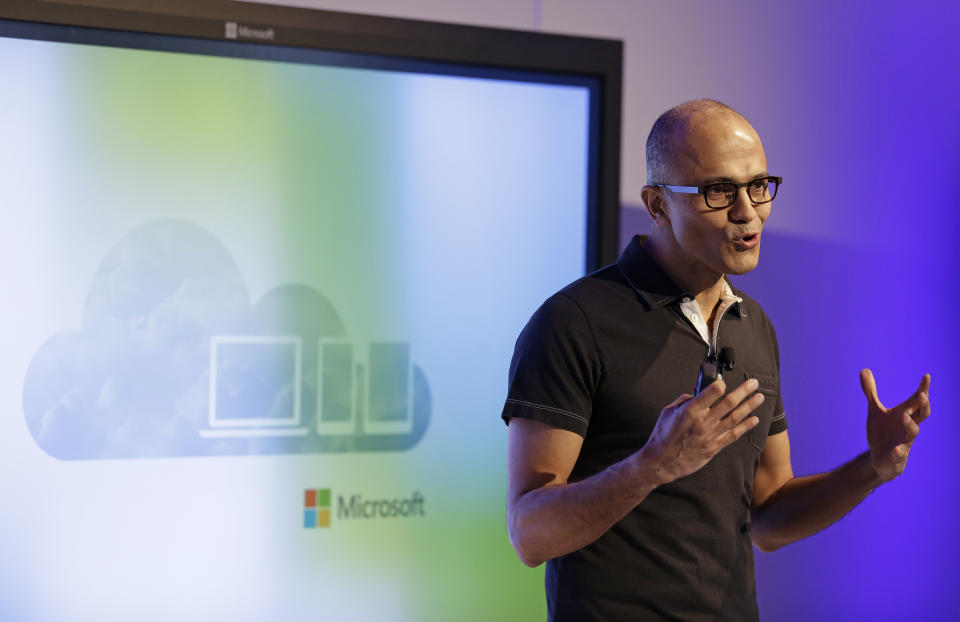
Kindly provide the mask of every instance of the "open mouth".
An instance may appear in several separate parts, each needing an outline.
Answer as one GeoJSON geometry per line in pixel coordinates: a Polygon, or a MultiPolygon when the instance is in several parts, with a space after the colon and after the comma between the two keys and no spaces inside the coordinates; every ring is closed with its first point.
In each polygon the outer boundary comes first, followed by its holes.
{"type": "Polygon", "coordinates": [[[759,233],[755,233],[737,238],[732,241],[734,246],[738,250],[749,250],[758,245],[760,236],[759,233]]]}

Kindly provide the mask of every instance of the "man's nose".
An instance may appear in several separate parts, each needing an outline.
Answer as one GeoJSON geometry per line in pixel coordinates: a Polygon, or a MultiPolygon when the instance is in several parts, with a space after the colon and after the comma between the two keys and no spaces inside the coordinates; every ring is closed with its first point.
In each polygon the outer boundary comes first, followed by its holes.
{"type": "Polygon", "coordinates": [[[732,220],[738,222],[749,222],[753,220],[757,217],[757,213],[756,206],[750,198],[747,191],[747,187],[742,187],[737,189],[737,194],[734,202],[729,208],[728,217],[732,220]]]}

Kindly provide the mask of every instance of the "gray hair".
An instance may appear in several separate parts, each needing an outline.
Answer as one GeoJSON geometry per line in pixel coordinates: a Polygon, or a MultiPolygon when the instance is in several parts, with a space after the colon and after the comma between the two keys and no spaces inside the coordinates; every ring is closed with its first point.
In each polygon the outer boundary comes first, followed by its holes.
{"type": "Polygon", "coordinates": [[[651,129],[646,142],[647,184],[677,183],[670,178],[671,168],[677,151],[676,140],[677,134],[694,116],[704,113],[732,113],[746,120],[738,111],[719,101],[711,99],[698,99],[682,103],[666,111],[659,116],[651,129]]]}

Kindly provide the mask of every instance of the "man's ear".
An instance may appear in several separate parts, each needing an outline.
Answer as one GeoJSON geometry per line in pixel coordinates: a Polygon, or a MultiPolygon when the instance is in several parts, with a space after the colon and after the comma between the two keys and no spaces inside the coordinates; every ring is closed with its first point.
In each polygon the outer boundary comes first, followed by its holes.
{"type": "Polygon", "coordinates": [[[641,197],[645,207],[653,223],[658,227],[665,227],[670,225],[670,221],[663,195],[663,188],[647,185],[642,188],[641,197]]]}

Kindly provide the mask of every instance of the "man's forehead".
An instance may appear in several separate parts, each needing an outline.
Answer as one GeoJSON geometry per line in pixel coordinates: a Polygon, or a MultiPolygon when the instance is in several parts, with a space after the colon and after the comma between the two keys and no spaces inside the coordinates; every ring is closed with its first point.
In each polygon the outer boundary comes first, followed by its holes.
{"type": "Polygon", "coordinates": [[[695,115],[682,125],[674,137],[675,165],[677,172],[719,178],[735,178],[745,176],[753,176],[766,173],[766,159],[759,136],[749,123],[739,115],[723,111],[715,112],[695,115]]]}

